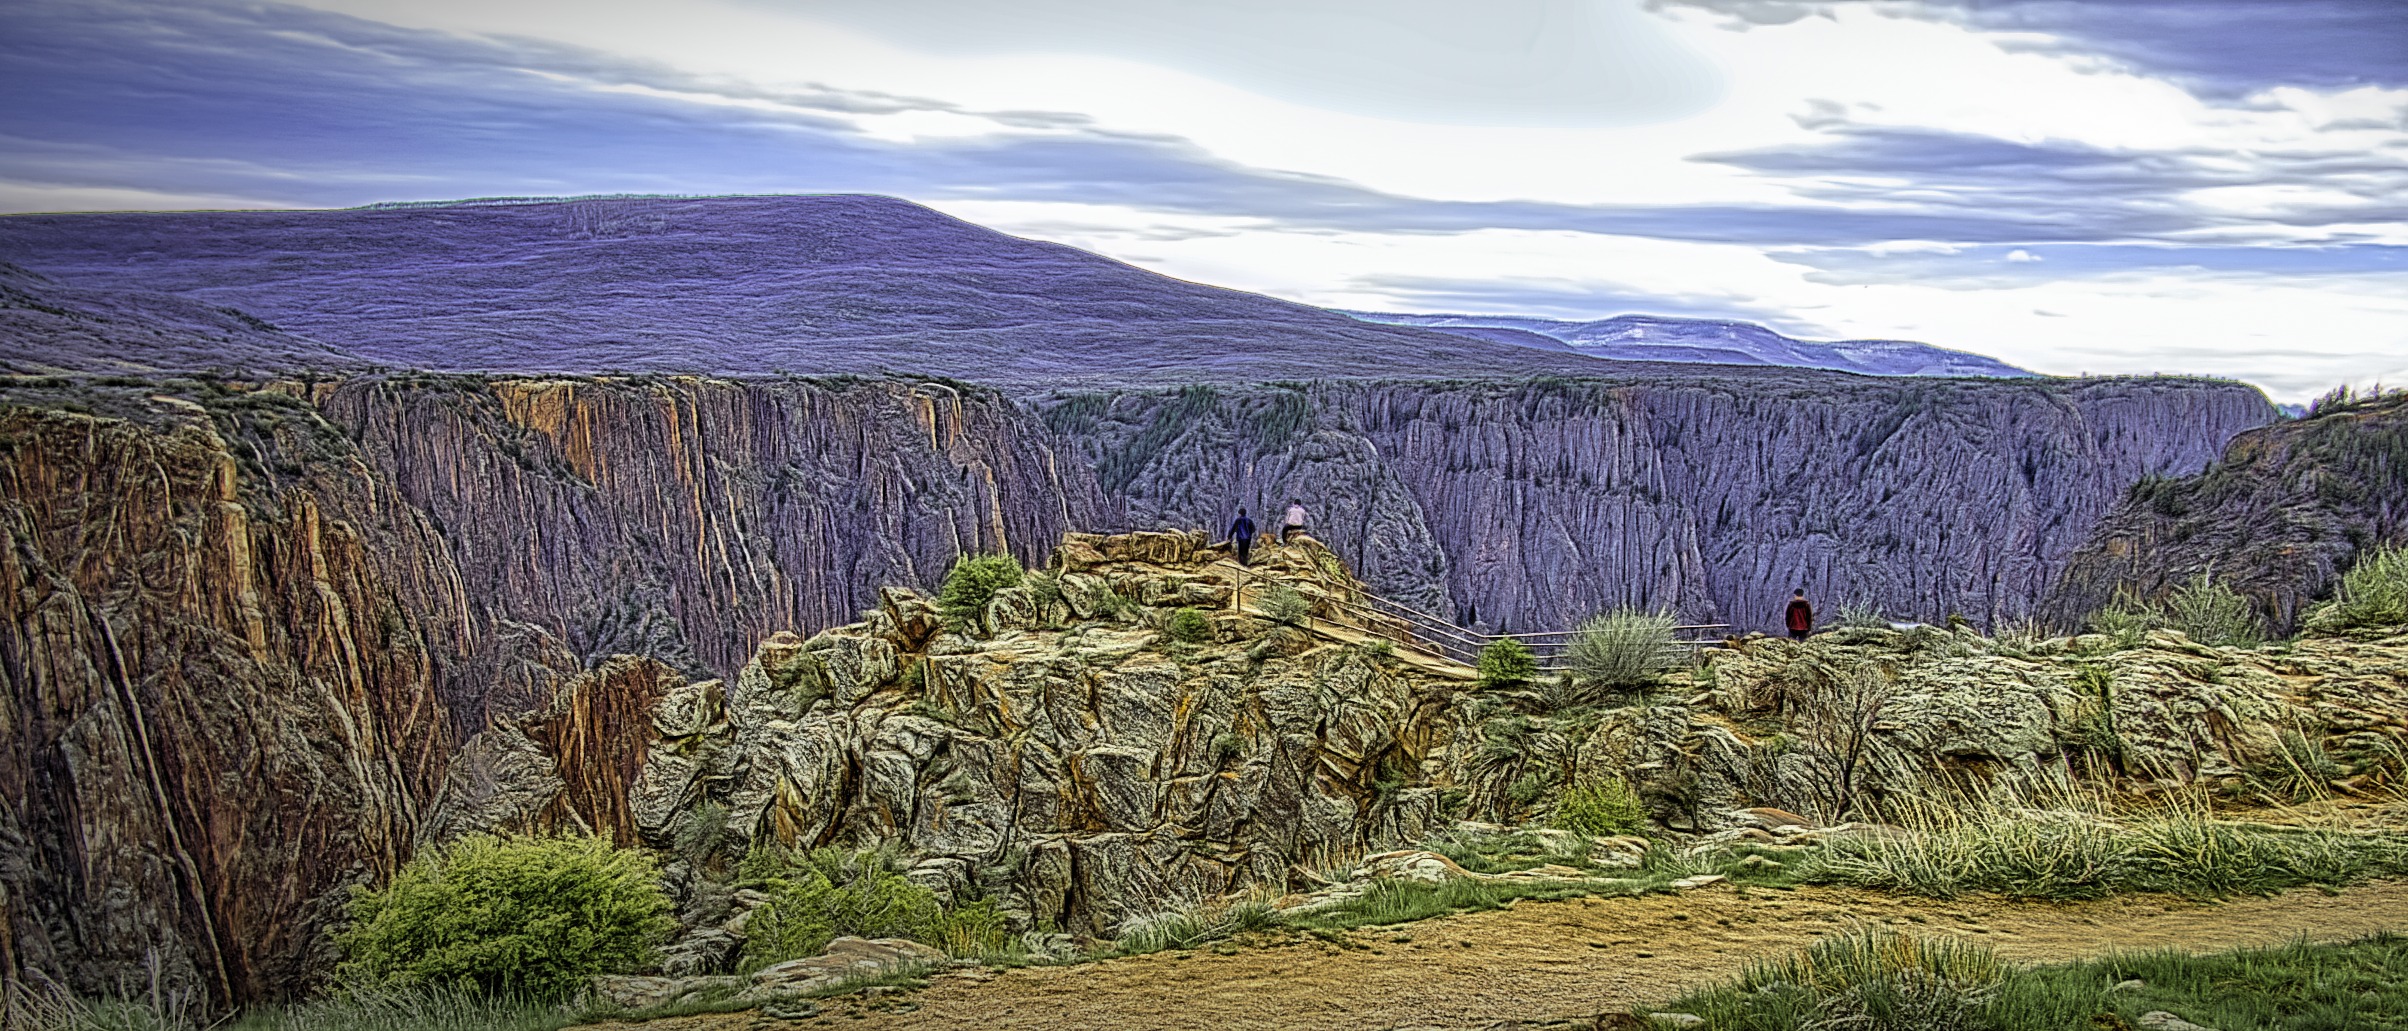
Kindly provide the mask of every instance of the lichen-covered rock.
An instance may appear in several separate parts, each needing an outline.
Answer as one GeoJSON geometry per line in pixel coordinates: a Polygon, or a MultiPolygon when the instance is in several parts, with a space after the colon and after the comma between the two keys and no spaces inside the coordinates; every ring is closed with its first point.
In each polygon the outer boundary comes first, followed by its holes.
{"type": "MultiPolygon", "coordinates": [[[[1292,868],[1340,860],[1424,834],[1438,822],[1439,797],[1423,774],[1444,748],[1456,682],[1436,683],[1338,641],[1320,640],[1289,656],[1249,656],[1250,634],[1203,645],[1174,642],[1155,623],[1230,573],[1194,535],[1152,534],[1075,541],[1097,558],[1060,576],[1066,622],[1035,622],[1033,607],[990,622],[991,637],[938,632],[915,647],[909,620],[887,618],[824,632],[803,643],[773,638],[738,675],[724,721],[684,720],[705,731],[656,746],[657,785],[696,786],[741,826],[792,847],[902,845],[916,856],[912,877],[936,889],[997,897],[1022,920],[1095,935],[1177,899],[1204,897],[1267,881],[1282,889],[1292,868]],[[821,674],[829,693],[799,710],[788,698],[821,674]]],[[[907,592],[886,592],[882,612],[912,611],[925,603],[907,592]]],[[[1324,569],[1301,545],[1296,568],[1324,569]]],[[[671,689],[662,702],[684,711],[682,690],[671,689]]],[[[1255,620],[1252,636],[1275,629],[1255,620]]]]}

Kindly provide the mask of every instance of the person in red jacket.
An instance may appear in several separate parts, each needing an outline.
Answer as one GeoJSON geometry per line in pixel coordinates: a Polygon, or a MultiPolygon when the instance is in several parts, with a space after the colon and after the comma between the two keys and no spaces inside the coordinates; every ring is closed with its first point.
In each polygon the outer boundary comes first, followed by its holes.
{"type": "Polygon", "coordinates": [[[1801,640],[1809,636],[1813,626],[1813,609],[1807,599],[1805,590],[1801,587],[1795,591],[1793,597],[1788,603],[1785,619],[1790,638],[1801,640]]]}

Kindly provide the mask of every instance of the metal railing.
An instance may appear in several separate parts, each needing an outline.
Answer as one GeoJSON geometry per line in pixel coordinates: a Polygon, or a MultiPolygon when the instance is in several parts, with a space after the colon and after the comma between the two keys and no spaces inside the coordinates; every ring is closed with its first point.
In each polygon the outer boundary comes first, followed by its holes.
{"type": "MultiPolygon", "coordinates": [[[[1580,630],[1541,631],[1522,633],[1485,633],[1376,594],[1356,584],[1340,584],[1317,572],[1310,577],[1334,609],[1347,619],[1317,611],[1314,618],[1364,635],[1379,638],[1430,657],[1467,666],[1476,665],[1478,654],[1491,643],[1508,638],[1517,639],[1534,653],[1541,673],[1560,673],[1569,668],[1569,651],[1580,630]]],[[[1700,636],[1730,629],[1730,624],[1686,624],[1673,626],[1677,645],[1693,649],[1720,643],[1720,637],[1700,636]]],[[[1248,570],[1233,564],[1238,576],[1232,607],[1242,607],[1248,570]]]]}

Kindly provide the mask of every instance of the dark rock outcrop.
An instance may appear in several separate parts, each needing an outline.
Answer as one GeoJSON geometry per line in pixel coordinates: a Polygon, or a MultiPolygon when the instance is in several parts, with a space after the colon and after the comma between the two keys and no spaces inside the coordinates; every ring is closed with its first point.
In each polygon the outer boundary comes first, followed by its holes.
{"type": "Polygon", "coordinates": [[[2050,619],[2070,626],[2109,602],[2120,588],[2147,598],[2159,597],[2202,574],[2227,583],[2252,600],[2276,632],[2290,632],[2309,603],[2327,594],[2336,577],[2367,549],[2408,541],[2408,393],[2395,393],[2355,403],[2326,407],[2302,419],[2279,423],[2238,436],[2217,463],[2194,477],[2149,479],[2134,486],[2073,554],[2044,608],[2050,619]]]}

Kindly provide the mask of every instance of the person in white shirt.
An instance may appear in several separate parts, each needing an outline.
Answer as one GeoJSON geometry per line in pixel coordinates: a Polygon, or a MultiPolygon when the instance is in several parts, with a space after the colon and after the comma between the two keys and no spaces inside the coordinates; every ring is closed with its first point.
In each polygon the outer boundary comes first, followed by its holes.
{"type": "Polygon", "coordinates": [[[1299,499],[1292,498],[1289,505],[1286,509],[1281,531],[1281,541],[1286,542],[1305,531],[1306,524],[1306,512],[1299,499]]]}

